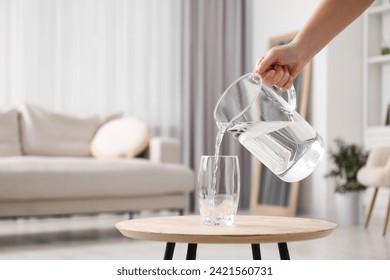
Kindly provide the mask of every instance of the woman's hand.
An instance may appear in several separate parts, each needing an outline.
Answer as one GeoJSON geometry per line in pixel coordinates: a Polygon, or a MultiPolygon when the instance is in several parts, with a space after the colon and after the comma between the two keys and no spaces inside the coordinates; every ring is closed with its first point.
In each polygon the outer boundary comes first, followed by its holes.
{"type": "Polygon", "coordinates": [[[286,45],[278,46],[272,48],[267,52],[265,56],[259,59],[256,66],[255,72],[259,74],[262,78],[265,83],[272,86],[276,86],[283,91],[289,89],[292,85],[295,78],[305,65],[308,61],[302,57],[306,57],[299,53],[295,44],[292,42],[286,45]]]}
{"type": "Polygon", "coordinates": [[[279,87],[283,91],[291,87],[294,79],[302,69],[310,60],[316,54],[347,26],[363,13],[374,0],[321,0],[318,6],[304,26],[298,33],[291,43],[270,49],[264,57],[258,60],[255,72],[259,74],[266,84],[279,87]]]}

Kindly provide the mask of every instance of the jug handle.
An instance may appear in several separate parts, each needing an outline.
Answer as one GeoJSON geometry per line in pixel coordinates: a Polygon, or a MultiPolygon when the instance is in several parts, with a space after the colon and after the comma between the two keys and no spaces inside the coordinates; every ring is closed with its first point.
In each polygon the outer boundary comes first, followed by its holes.
{"type": "Polygon", "coordinates": [[[295,110],[296,108],[296,93],[294,85],[292,85],[291,88],[286,91],[287,93],[287,99],[288,97],[287,101],[289,105],[291,110],[295,110]]]}
{"type": "MultiPolygon", "coordinates": [[[[291,110],[295,110],[296,108],[296,93],[294,85],[292,85],[291,88],[284,92],[288,93],[287,94],[287,103],[288,103],[291,110]]],[[[256,73],[252,73],[251,79],[257,84],[261,87],[262,84],[262,80],[260,76],[256,73]]]]}

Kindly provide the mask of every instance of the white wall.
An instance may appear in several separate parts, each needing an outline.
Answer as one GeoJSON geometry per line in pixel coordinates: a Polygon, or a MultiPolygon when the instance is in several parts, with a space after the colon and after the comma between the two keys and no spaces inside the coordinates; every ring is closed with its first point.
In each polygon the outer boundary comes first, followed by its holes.
{"type": "MultiPolygon", "coordinates": [[[[329,144],[334,144],[330,142],[337,138],[343,139],[349,143],[363,144],[363,108],[362,104],[363,96],[362,80],[363,68],[363,17],[360,17],[330,43],[328,49],[328,99],[328,112],[327,137],[329,144]]],[[[332,217],[336,216],[334,204],[334,193],[328,193],[328,214],[332,217]]],[[[331,189],[332,185],[329,181],[328,185],[331,189]]],[[[333,147],[333,145],[328,146],[333,147]]]]}
{"type": "Polygon", "coordinates": [[[252,0],[253,24],[252,30],[253,34],[252,38],[253,42],[252,53],[253,58],[255,58],[253,62],[254,66],[257,58],[261,57],[268,49],[268,42],[270,37],[281,35],[288,33],[297,31],[300,29],[316,6],[319,1],[317,0],[278,0],[274,1],[264,0],[252,0]]]}
{"type": "MultiPolygon", "coordinates": [[[[312,175],[301,183],[300,197],[298,210],[301,214],[305,214],[315,217],[333,219],[335,214],[333,202],[334,196],[332,182],[323,177],[331,167],[328,157],[329,153],[329,148],[333,147],[334,138],[342,138],[349,142],[362,143],[362,83],[362,52],[363,28],[362,19],[359,19],[338,36],[313,59],[311,90],[309,105],[309,121],[323,137],[326,145],[326,155],[323,161],[312,175]]],[[[302,0],[280,0],[276,1],[256,0],[253,3],[253,61],[262,56],[268,49],[268,41],[270,37],[281,35],[291,32],[297,31],[302,27],[320,1],[302,0]]]]}

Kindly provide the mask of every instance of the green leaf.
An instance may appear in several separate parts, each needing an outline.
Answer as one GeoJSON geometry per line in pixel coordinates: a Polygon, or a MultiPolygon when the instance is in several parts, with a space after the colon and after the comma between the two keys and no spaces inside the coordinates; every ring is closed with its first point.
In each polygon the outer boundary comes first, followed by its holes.
{"type": "Polygon", "coordinates": [[[355,144],[348,144],[340,139],[336,139],[335,141],[337,148],[335,151],[330,150],[330,156],[334,163],[333,168],[330,172],[324,176],[332,178],[336,181],[336,187],[335,191],[342,193],[354,191],[362,191],[366,189],[366,187],[360,184],[357,180],[357,174],[360,169],[364,166],[367,160],[368,154],[363,148],[355,144]]]}

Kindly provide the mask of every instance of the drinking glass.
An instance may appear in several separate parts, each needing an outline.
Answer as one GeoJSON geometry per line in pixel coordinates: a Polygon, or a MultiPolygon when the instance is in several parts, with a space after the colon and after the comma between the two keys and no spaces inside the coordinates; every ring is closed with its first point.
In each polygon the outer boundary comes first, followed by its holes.
{"type": "Polygon", "coordinates": [[[240,183],[239,162],[237,156],[202,156],[198,173],[198,178],[197,189],[200,213],[202,224],[211,225],[225,226],[234,224],[234,217],[237,211],[240,188],[240,183]]]}

